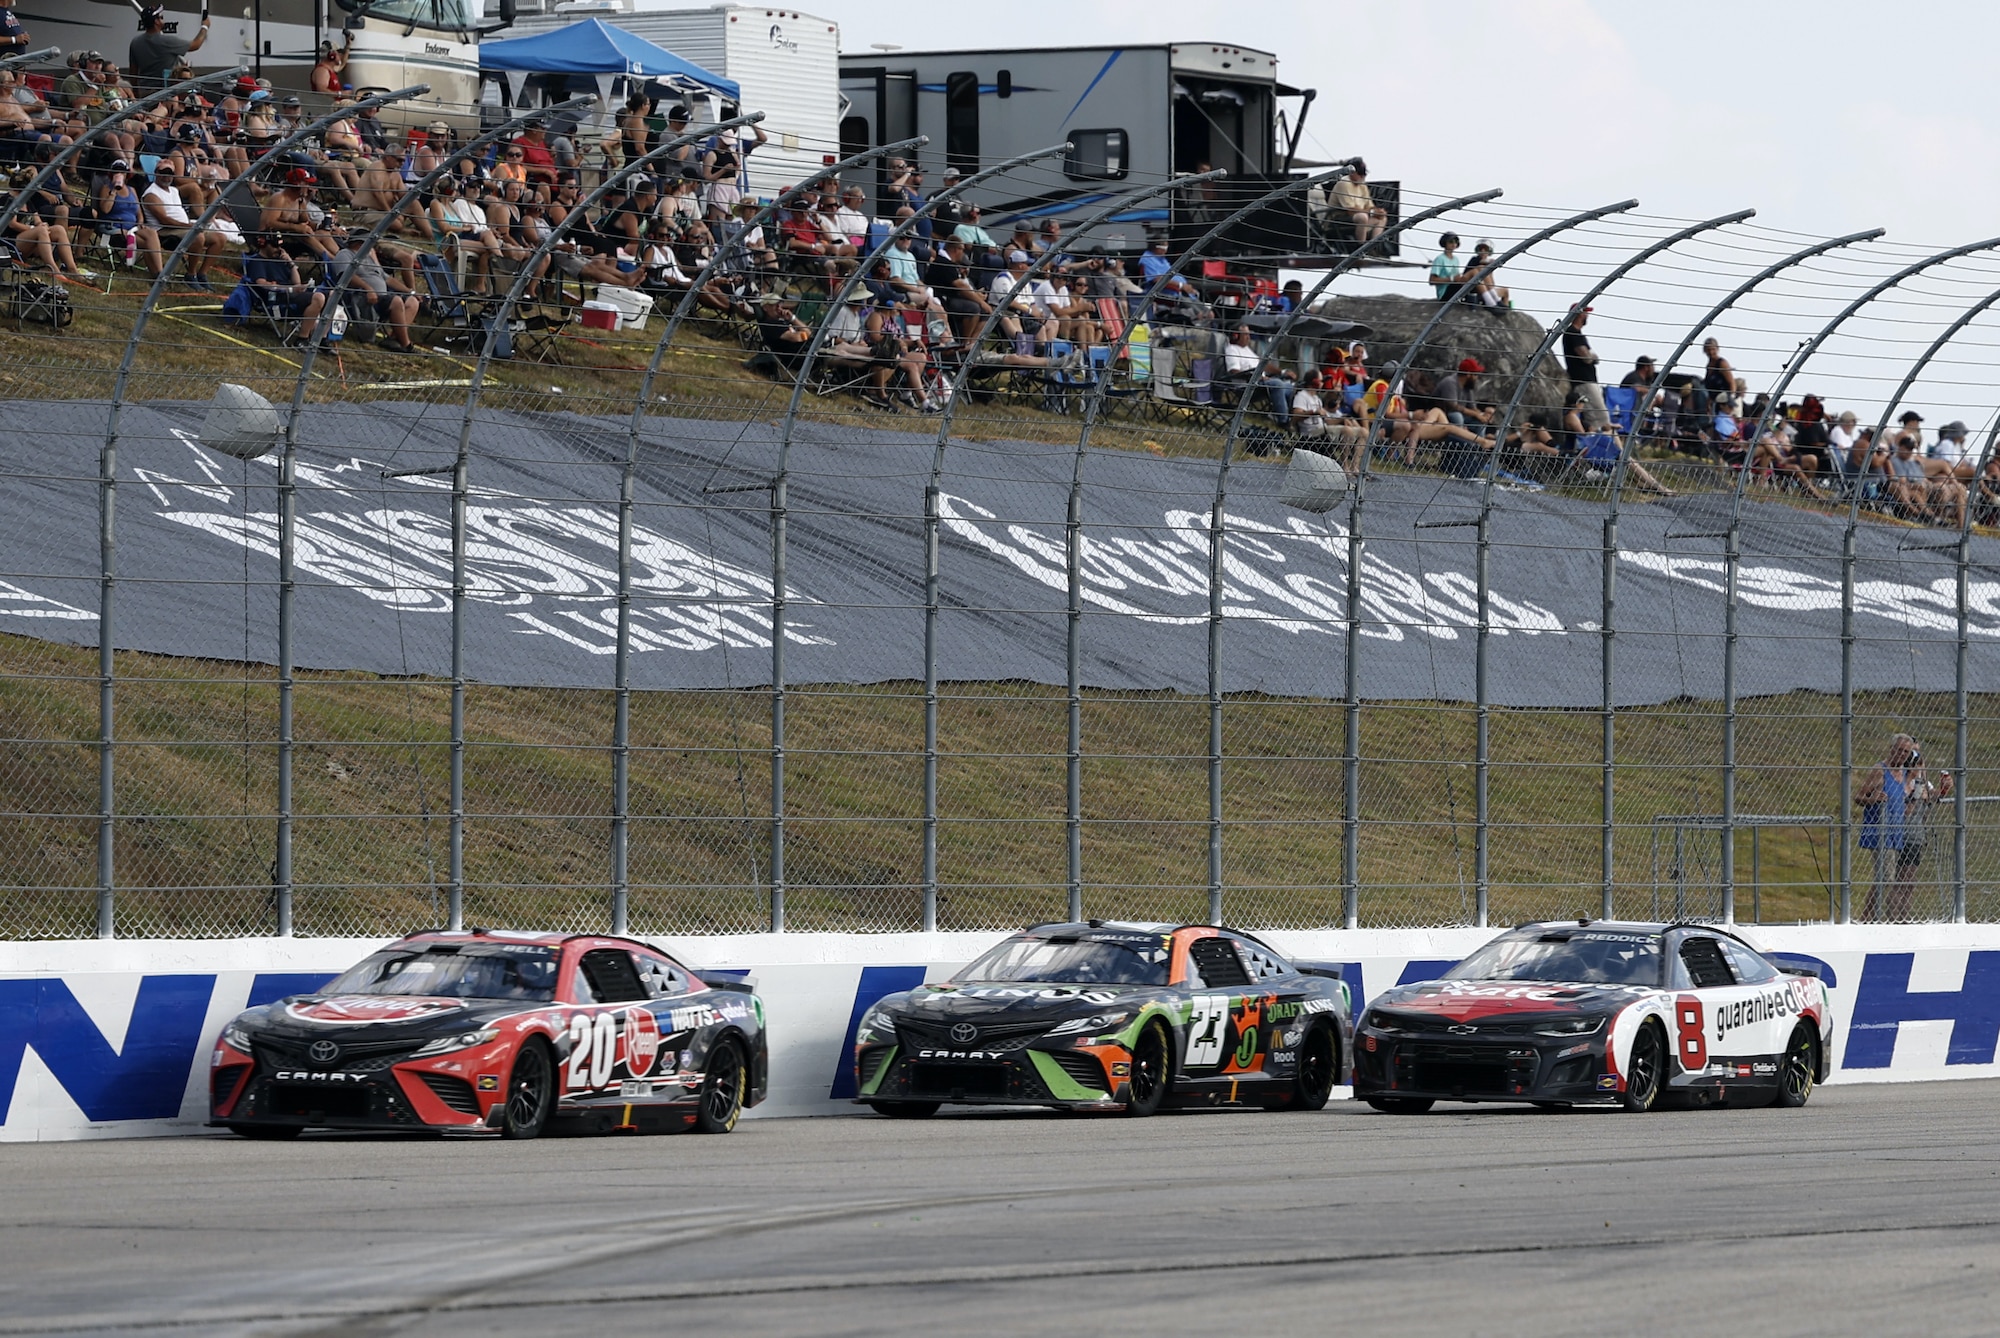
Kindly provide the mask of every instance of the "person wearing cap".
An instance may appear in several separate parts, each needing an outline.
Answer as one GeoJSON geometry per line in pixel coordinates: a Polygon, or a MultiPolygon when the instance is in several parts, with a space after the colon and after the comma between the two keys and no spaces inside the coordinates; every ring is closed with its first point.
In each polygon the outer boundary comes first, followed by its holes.
{"type": "Polygon", "coordinates": [[[1446,422],[1461,429],[1467,428],[1470,422],[1490,422],[1492,413],[1473,402],[1472,393],[1478,377],[1487,370],[1476,358],[1468,356],[1461,359],[1454,370],[1436,378],[1430,394],[1434,408],[1442,413],[1446,422]]]}
{"type": "MultiPolygon", "coordinates": [[[[404,154],[400,146],[390,145],[365,166],[353,196],[357,221],[366,227],[371,227],[397,206],[407,186],[401,172],[404,154]]],[[[427,219],[414,199],[403,206],[397,218],[388,229],[391,233],[429,237],[431,232],[427,219]]]]}
{"type": "Polygon", "coordinates": [[[525,181],[536,184],[554,186],[557,174],[556,161],[548,140],[547,130],[539,121],[528,127],[525,132],[512,141],[511,147],[519,149],[522,155],[521,161],[525,181]]]}
{"type": "Polygon", "coordinates": [[[1584,331],[1591,309],[1584,307],[1573,311],[1562,336],[1562,347],[1566,373],[1572,386],[1583,394],[1585,406],[1584,425],[1587,432],[1600,431],[1609,424],[1609,416],[1597,375],[1598,356],[1592,348],[1584,331]]]}
{"type": "Polygon", "coordinates": [[[1368,169],[1364,161],[1357,158],[1351,163],[1349,172],[1335,184],[1331,192],[1330,205],[1333,218],[1346,224],[1351,231],[1352,240],[1358,244],[1372,240],[1383,232],[1387,223],[1387,212],[1374,198],[1367,184],[1368,169]]]}
{"type": "MultiPolygon", "coordinates": [[[[406,354],[416,352],[409,333],[420,309],[411,253],[381,242],[366,255],[356,253],[363,238],[338,225],[328,229],[337,247],[328,275],[328,287],[338,290],[344,278],[349,300],[370,309],[380,329],[382,351],[406,354]]],[[[303,329],[308,343],[320,334],[317,321],[303,329]]]]}
{"type": "Polygon", "coordinates": [[[279,234],[266,231],[254,235],[250,251],[260,263],[254,266],[245,260],[245,282],[258,290],[261,300],[298,319],[300,334],[314,330],[327,299],[327,291],[303,281],[279,234]]]}
{"type": "Polygon", "coordinates": [[[1926,473],[1933,477],[1948,476],[1963,482],[1971,482],[1977,471],[1976,452],[1970,441],[1966,424],[1955,419],[1941,428],[1936,442],[1929,448],[1925,458],[1926,473]]]}
{"type": "Polygon", "coordinates": [[[275,114],[275,125],[282,136],[289,136],[308,124],[308,119],[305,115],[302,99],[297,94],[289,94],[277,100],[277,110],[275,114]]]}
{"type": "Polygon", "coordinates": [[[966,243],[968,247],[973,248],[975,256],[1000,250],[999,244],[981,224],[982,212],[978,205],[966,205],[963,220],[953,229],[952,236],[966,243]]]}
{"type": "Polygon", "coordinates": [[[1655,359],[1650,356],[1642,355],[1636,359],[1633,369],[1622,378],[1620,386],[1637,391],[1640,398],[1652,387],[1658,376],[1655,359]]]}
{"type": "Polygon", "coordinates": [[[343,44],[337,47],[330,39],[321,41],[317,50],[315,63],[309,77],[309,87],[313,92],[330,101],[337,99],[347,90],[344,80],[344,71],[351,55],[353,29],[343,31],[343,44]]]}
{"type": "Polygon", "coordinates": [[[749,156],[768,142],[768,135],[759,123],[747,127],[750,137],[746,143],[743,127],[718,135],[701,160],[705,202],[712,219],[726,218],[743,198],[741,181],[749,156]]]}
{"type": "Polygon", "coordinates": [[[138,255],[149,258],[148,268],[157,276],[157,238],[146,224],[138,193],[128,179],[132,164],[120,157],[114,160],[100,178],[95,195],[96,221],[101,226],[107,226],[113,233],[134,236],[138,255]]]}
{"type": "Polygon", "coordinates": [[[139,92],[152,92],[164,86],[175,64],[203,46],[210,32],[210,22],[206,0],[203,0],[197,33],[190,40],[165,33],[165,10],[160,3],[148,3],[142,8],[139,19],[139,32],[129,43],[127,63],[139,92]]]}
{"type": "Polygon", "coordinates": [[[1463,300],[1469,305],[1479,306],[1496,314],[1512,307],[1510,290],[1496,285],[1493,244],[1489,241],[1481,240],[1475,246],[1473,255],[1463,274],[1461,288],[1463,300]]]}
{"type": "Polygon", "coordinates": [[[1032,351],[1023,345],[1029,342],[1043,347],[1057,335],[1057,321],[1044,295],[1037,293],[1026,277],[1032,262],[1027,252],[1012,250],[1005,255],[1005,268],[993,278],[989,286],[989,301],[992,306],[1003,309],[1006,313],[997,323],[998,330],[1022,352],[1032,351]]]}
{"type": "Polygon", "coordinates": [[[266,198],[263,214],[263,229],[278,236],[282,248],[295,260],[328,260],[337,248],[314,227],[311,196],[315,182],[312,172],[302,167],[293,167],[286,172],[283,184],[266,198]]]}

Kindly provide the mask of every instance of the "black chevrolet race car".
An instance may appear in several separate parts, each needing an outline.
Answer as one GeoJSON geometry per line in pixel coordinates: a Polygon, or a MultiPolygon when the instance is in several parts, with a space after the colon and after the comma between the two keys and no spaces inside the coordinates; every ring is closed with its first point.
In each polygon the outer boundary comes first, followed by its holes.
{"type": "Polygon", "coordinates": [[[858,1024],[853,1060],[859,1101],[888,1116],[932,1116],[944,1103],[1047,1106],[1145,1116],[1176,1105],[1253,1105],[1276,1109],[1320,1110],[1345,1074],[1352,1032],[1349,991],[1333,966],[1290,962],[1248,934],[1207,926],[1094,922],[1037,925],[1007,939],[946,982],[888,996],[871,1007],[858,1024]]]}
{"type": "Polygon", "coordinates": [[[651,945],[625,938],[477,930],[419,933],[381,949],[319,990],[249,1010],[225,1027],[212,1054],[210,1123],[252,1138],[293,1138],[307,1128],[419,1131],[491,1131],[510,1138],[534,1138],[555,1124],[569,1131],[730,1131],[744,1107],[759,1104],[768,1089],[768,1059],[762,1004],[749,986],[726,975],[700,975],[651,945]]]}
{"type": "Polygon", "coordinates": [[[1354,1094],[1380,1111],[1421,1114],[1439,1100],[1531,1103],[1549,1108],[1604,1103],[1642,1112],[1662,1104],[1803,1106],[1829,1071],[1830,1006],[1825,985],[1810,962],[1768,958],[1734,933],[1717,925],[1578,921],[1522,925],[1495,938],[1437,980],[1403,985],[1374,997],[1356,1029],[1354,1094]]]}

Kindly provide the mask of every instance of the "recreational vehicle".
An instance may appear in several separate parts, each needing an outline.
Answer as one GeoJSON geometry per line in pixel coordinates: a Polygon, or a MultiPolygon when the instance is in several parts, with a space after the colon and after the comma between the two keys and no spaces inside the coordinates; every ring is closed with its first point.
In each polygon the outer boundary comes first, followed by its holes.
{"type": "MultiPolygon", "coordinates": [[[[1167,230],[1178,244],[1305,166],[1295,153],[1314,92],[1280,82],[1276,55],[1213,41],[1140,46],[849,53],[841,57],[841,90],[848,106],[841,126],[842,154],[920,134],[930,138],[919,159],[932,191],[948,167],[964,172],[1059,142],[1072,146],[1062,159],[995,180],[970,193],[990,223],[1055,217],[1069,224],[1129,186],[1217,168],[1229,173],[1224,182],[1143,202],[1098,230],[1094,240],[1113,249],[1140,249],[1150,231],[1167,230]]],[[[1313,224],[1304,198],[1256,215],[1229,236],[1238,254],[1289,257],[1305,265],[1339,247],[1340,239],[1313,224]]],[[[1394,185],[1376,184],[1377,198],[1396,213],[1394,185]]]]}
{"type": "MultiPolygon", "coordinates": [[[[512,34],[526,37],[593,17],[643,38],[740,85],[742,110],[763,112],[768,143],[747,159],[745,186],[755,195],[769,195],[807,179],[834,158],[839,139],[839,26],[832,21],[793,11],[729,4],[702,9],[668,8],[668,0],[559,0],[542,9],[542,0],[524,0],[512,34]]],[[[696,125],[707,112],[725,111],[696,106],[696,125]]]]}

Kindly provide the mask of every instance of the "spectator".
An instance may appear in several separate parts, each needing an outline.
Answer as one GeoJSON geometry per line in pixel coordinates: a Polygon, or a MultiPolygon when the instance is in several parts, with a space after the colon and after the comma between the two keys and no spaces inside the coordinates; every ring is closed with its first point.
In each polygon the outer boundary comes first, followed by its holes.
{"type": "Polygon", "coordinates": [[[378,157],[390,147],[387,130],[381,121],[379,104],[363,104],[357,106],[356,129],[362,143],[364,156],[378,157]]]}
{"type": "Polygon", "coordinates": [[[280,236],[268,231],[256,235],[255,252],[264,265],[248,282],[286,314],[298,318],[301,335],[316,330],[319,317],[325,306],[327,293],[303,281],[280,236]]]}
{"type": "MultiPolygon", "coordinates": [[[[69,230],[65,224],[51,221],[47,214],[35,212],[35,202],[30,201],[9,220],[6,238],[13,243],[27,263],[70,278],[87,281],[95,276],[76,265],[71,245],[69,230]]],[[[33,173],[31,169],[23,168],[18,171],[12,182],[16,190],[23,189],[33,173]]],[[[7,197],[0,196],[0,208],[4,208],[7,197]]]]}
{"type": "Polygon", "coordinates": [[[1585,307],[1574,312],[1562,337],[1562,343],[1566,374],[1573,387],[1581,391],[1586,405],[1585,425],[1586,431],[1598,431],[1609,424],[1609,416],[1597,377],[1598,356],[1592,348],[1584,330],[1591,308],[1585,307]]]}
{"type": "Polygon", "coordinates": [[[1356,158],[1345,177],[1338,181],[1333,188],[1331,206],[1334,218],[1347,224],[1356,243],[1365,243],[1379,236],[1386,229],[1387,213],[1375,200],[1367,185],[1367,167],[1362,160],[1356,158]]]}
{"type": "Polygon", "coordinates": [[[1860,444],[1856,414],[1852,411],[1843,411],[1827,434],[1827,442],[1829,457],[1839,475],[1851,480],[1859,473],[1866,458],[1865,453],[1859,453],[1860,444]]]}
{"type": "Polygon", "coordinates": [[[1250,332],[1246,325],[1238,324],[1230,333],[1223,352],[1223,363],[1219,380],[1245,391],[1258,377],[1264,361],[1252,342],[1250,332]]]}
{"type": "Polygon", "coordinates": [[[1429,271],[1429,280],[1438,301],[1449,301],[1458,291],[1462,267],[1455,254],[1462,241],[1456,233],[1448,232],[1440,237],[1440,254],[1433,258],[1429,271]]]}
{"type": "Polygon", "coordinates": [[[1772,423],[1755,446],[1752,468],[1769,470],[1772,474],[1788,476],[1811,496],[1823,500],[1825,496],[1812,481],[1820,466],[1819,456],[1797,446],[1795,425],[1781,417],[1772,423]]]}
{"type": "Polygon", "coordinates": [[[1363,434],[1350,420],[1346,420],[1327,405],[1322,395],[1323,379],[1319,370],[1307,371],[1290,399],[1290,426],[1305,442],[1341,446],[1358,446],[1363,434]]]}
{"type": "Polygon", "coordinates": [[[1469,305],[1477,305],[1493,311],[1512,308],[1510,289],[1497,286],[1493,244],[1488,241],[1482,240],[1476,244],[1473,257],[1463,273],[1461,286],[1464,299],[1469,305]]]}
{"type": "Polygon", "coordinates": [[[1933,477],[1926,473],[1924,460],[1918,455],[1918,433],[1904,432],[1897,435],[1889,463],[1888,494],[1910,520],[1922,522],[1941,518],[1956,511],[1961,525],[1966,496],[1964,486],[1949,474],[1933,477]]]}
{"type": "Polygon", "coordinates": [[[1444,421],[1455,427],[1466,428],[1473,422],[1484,424],[1492,422],[1493,411],[1474,401],[1473,393],[1478,379],[1487,369],[1474,358],[1466,357],[1461,360],[1454,371],[1438,378],[1429,395],[1444,421]]]}
{"type": "MultiPolygon", "coordinates": [[[[160,255],[147,261],[148,268],[157,275],[164,266],[166,256],[176,249],[194,228],[194,222],[176,185],[178,175],[170,158],[162,160],[154,173],[152,182],[142,196],[142,205],[160,255]]],[[[188,286],[204,291],[213,291],[207,273],[210,263],[219,264],[226,247],[224,238],[213,229],[203,228],[188,242],[183,279],[188,286]]]]}
{"type": "Polygon", "coordinates": [[[773,292],[761,295],[758,301],[757,327],[765,349],[789,377],[796,378],[802,368],[805,353],[813,338],[813,328],[797,317],[795,303],[786,303],[779,294],[773,292]]]}
{"type": "Polygon", "coordinates": [[[402,175],[404,151],[391,145],[363,172],[354,199],[359,222],[371,227],[393,209],[398,213],[388,230],[391,234],[418,237],[429,241],[435,234],[427,214],[416,199],[401,200],[408,186],[402,175]]]}
{"type": "Polygon", "coordinates": [[[1006,256],[1006,268],[992,279],[989,294],[990,303],[1006,312],[997,324],[998,331],[1016,344],[1018,352],[1026,353],[1043,349],[1057,335],[1057,321],[1047,303],[1030,289],[1026,277],[1032,262],[1025,252],[1013,251],[1006,256]],[[1031,341],[1036,346],[1033,350],[1023,345],[1031,341]]]}
{"type": "Polygon", "coordinates": [[[1929,450],[1925,465],[1926,472],[1933,477],[1951,476],[1963,483],[1971,481],[1978,472],[1974,449],[1969,440],[1967,426],[1961,421],[1954,420],[1940,429],[1938,439],[1929,450]]]}
{"type": "Polygon", "coordinates": [[[1636,390],[1639,399],[1643,399],[1647,392],[1657,379],[1656,361],[1650,356],[1640,356],[1635,362],[1634,368],[1622,378],[1620,386],[1636,390]]]}
{"type": "Polygon", "coordinates": [[[759,124],[748,127],[753,138],[744,144],[741,128],[719,135],[701,161],[702,179],[705,183],[705,201],[711,218],[726,218],[743,197],[742,180],[749,155],[768,142],[768,136],[759,124]]]}
{"type": "MultiPolygon", "coordinates": [[[[367,255],[357,257],[354,240],[344,227],[331,230],[338,247],[335,254],[331,281],[336,287],[345,279],[351,300],[365,306],[382,328],[382,349],[395,353],[416,353],[410,332],[420,308],[420,300],[409,275],[413,257],[399,249],[381,243],[367,255]]],[[[309,339],[317,331],[308,330],[309,339]]]]}
{"type": "Polygon", "coordinates": [[[836,228],[847,240],[857,254],[867,249],[870,221],[865,207],[866,195],[860,186],[848,186],[842,193],[833,215],[836,228]]]}
{"type": "Polygon", "coordinates": [[[20,21],[14,10],[15,0],[0,0],[0,56],[9,56],[24,53],[30,49],[31,37],[20,21]]]}
{"type": "Polygon", "coordinates": [[[1884,761],[1871,770],[1854,793],[1854,802],[1863,809],[1859,843],[1862,849],[1875,851],[1875,876],[1866,902],[1865,919],[1907,920],[1914,914],[1914,882],[1923,854],[1930,806],[1953,793],[1953,777],[1942,771],[1934,782],[1926,775],[1919,743],[1908,734],[1895,733],[1884,761]]]}
{"type": "Polygon", "coordinates": [[[314,182],[313,174],[302,166],[287,170],[284,185],[267,197],[263,211],[263,231],[277,237],[281,246],[293,259],[310,261],[330,259],[335,249],[328,238],[323,237],[316,231],[314,213],[316,206],[311,198],[314,182]]]}
{"type": "Polygon", "coordinates": [[[993,310],[971,282],[965,255],[965,243],[954,236],[944,242],[941,252],[931,263],[924,275],[925,284],[939,297],[960,342],[971,340],[983,318],[993,310]]]}
{"type": "Polygon", "coordinates": [[[524,179],[535,184],[553,186],[557,180],[556,161],[548,140],[547,129],[538,122],[529,126],[524,133],[513,141],[512,147],[521,153],[520,163],[525,174],[524,179]]]}
{"type": "Polygon", "coordinates": [[[309,75],[309,85],[312,91],[326,99],[329,104],[343,95],[348,89],[344,79],[345,68],[351,56],[353,29],[343,31],[343,44],[337,48],[331,40],[322,40],[317,50],[315,63],[309,75]]]}
{"type": "Polygon", "coordinates": [[[964,211],[964,220],[954,228],[952,235],[970,248],[975,248],[973,253],[976,258],[982,253],[997,251],[999,247],[997,241],[981,226],[982,210],[976,205],[968,205],[964,211]]]}
{"type": "MultiPolygon", "coordinates": [[[[130,43],[127,63],[137,90],[142,93],[150,93],[166,86],[176,64],[204,45],[211,28],[205,5],[195,37],[187,39],[167,35],[164,30],[165,14],[163,5],[149,2],[140,12],[140,30],[130,43]]],[[[0,0],[11,6],[13,0],[0,0]]]]}
{"type": "Polygon", "coordinates": [[[1717,338],[1711,337],[1704,340],[1702,347],[1705,359],[1705,367],[1701,385],[1703,392],[1713,400],[1722,397],[1733,397],[1735,393],[1735,378],[1733,366],[1722,356],[1717,338]]]}
{"type": "Polygon", "coordinates": [[[2000,455],[1989,455],[1978,476],[1974,499],[1975,504],[1974,523],[1984,525],[2000,524],[2000,455]]]}

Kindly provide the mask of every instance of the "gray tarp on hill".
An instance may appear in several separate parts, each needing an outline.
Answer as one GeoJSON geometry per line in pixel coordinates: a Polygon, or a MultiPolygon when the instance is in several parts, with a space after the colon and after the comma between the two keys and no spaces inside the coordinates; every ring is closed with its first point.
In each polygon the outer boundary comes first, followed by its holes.
{"type": "MultiPolygon", "coordinates": [[[[619,418],[481,413],[471,466],[467,671],[482,682],[603,687],[612,681],[618,478],[627,425],[619,418]]],[[[311,409],[302,430],[297,660],[301,667],[448,675],[449,474],[384,479],[384,471],[447,467],[457,436],[459,409],[388,402],[311,409]]],[[[767,480],[775,462],[775,425],[653,419],[647,426],[636,499],[633,685],[641,690],[763,685],[769,681],[770,518],[764,491],[720,491],[767,480]]],[[[171,405],[129,408],[119,451],[117,646],[229,660],[275,658],[275,457],[246,465],[191,443],[202,408],[171,405]]],[[[844,431],[807,425],[792,449],[787,678],[794,683],[911,680],[922,674],[922,495],[932,442],[914,431],[844,431]]],[[[1065,681],[1063,542],[1071,447],[955,440],[945,459],[941,671],[950,680],[1065,681]]],[[[1083,681],[1094,688],[1206,690],[1206,527],[1216,463],[1095,450],[1085,460],[1083,681]]],[[[1251,460],[1232,473],[1223,655],[1225,690],[1326,697],[1341,694],[1347,510],[1309,517],[1276,501],[1282,464],[1251,460]]],[[[1369,699],[1470,699],[1473,692],[1473,530],[1436,524],[1471,517],[1478,488],[1437,478],[1383,477],[1370,483],[1361,684],[1369,699]]],[[[1492,698],[1497,705],[1589,706],[1599,697],[1601,504],[1510,491],[1494,518],[1492,698]]],[[[5,406],[16,476],[0,494],[0,628],[75,644],[97,641],[97,466],[103,403],[15,403],[5,406]]],[[[1725,496],[1628,505],[1620,529],[1617,696],[1622,705],[1721,695],[1721,543],[1725,496]]],[[[1761,502],[1745,508],[1739,689],[1745,695],[1838,687],[1840,522],[1761,502]]],[[[1860,533],[1858,687],[1950,688],[1955,635],[1952,559],[1946,534],[1868,524],[1860,533]]],[[[1975,541],[1971,686],[2000,691],[2000,544],[1975,541]]]]}

